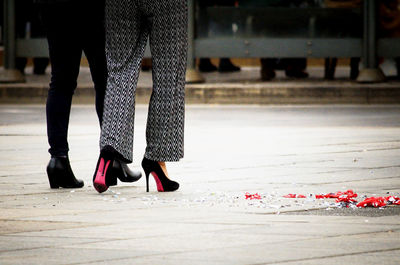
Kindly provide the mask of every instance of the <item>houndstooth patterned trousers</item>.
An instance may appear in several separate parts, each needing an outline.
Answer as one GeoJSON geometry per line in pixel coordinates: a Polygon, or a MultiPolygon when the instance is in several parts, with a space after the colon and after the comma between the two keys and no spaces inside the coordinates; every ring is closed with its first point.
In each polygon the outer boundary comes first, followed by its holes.
{"type": "Polygon", "coordinates": [[[153,89],[149,106],[146,133],[147,146],[145,153],[146,158],[156,161],[177,161],[183,157],[184,125],[184,93],[187,51],[187,0],[106,0],[106,49],[108,76],[100,143],[100,149],[109,144],[120,154],[125,162],[132,162],[134,128],[135,94],[141,63],[148,38],[149,38],[152,57],[152,67],[153,89]]]}

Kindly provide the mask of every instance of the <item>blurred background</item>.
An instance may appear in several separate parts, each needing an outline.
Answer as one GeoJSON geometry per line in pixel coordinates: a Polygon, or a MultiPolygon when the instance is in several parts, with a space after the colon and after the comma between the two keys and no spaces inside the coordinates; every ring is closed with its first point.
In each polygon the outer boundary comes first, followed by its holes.
{"type": "MultiPolygon", "coordinates": [[[[396,82],[400,77],[400,0],[205,0],[189,0],[189,43],[187,83],[228,83],[253,82],[264,83],[282,81],[291,84],[295,82],[316,82],[340,80],[359,84],[370,83],[396,82]]],[[[0,5],[3,16],[1,20],[0,55],[0,83],[47,82],[49,75],[49,64],[47,46],[45,35],[34,0],[1,0],[0,5]]],[[[142,66],[143,73],[138,86],[151,87],[151,55],[148,48],[142,66]]],[[[80,84],[89,86],[90,78],[85,57],[82,56],[80,84]]]]}

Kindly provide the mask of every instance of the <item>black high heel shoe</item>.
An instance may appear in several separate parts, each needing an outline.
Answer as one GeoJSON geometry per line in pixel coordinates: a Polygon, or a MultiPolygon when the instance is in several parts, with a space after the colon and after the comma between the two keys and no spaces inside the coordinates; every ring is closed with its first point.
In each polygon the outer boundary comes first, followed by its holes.
{"type": "Polygon", "coordinates": [[[150,173],[152,174],[156,182],[158,192],[165,192],[174,191],[178,189],[180,184],[176,182],[169,179],[165,174],[161,167],[157,161],[153,161],[143,157],[142,166],[146,175],[146,191],[149,192],[149,177],[150,173]]]}
{"type": "Polygon", "coordinates": [[[70,163],[68,157],[52,157],[49,162],[46,169],[51,189],[58,189],[59,187],[64,188],[81,188],[84,186],[84,182],[82,180],[76,179],[71,168],[70,163]]]}
{"type": "Polygon", "coordinates": [[[121,160],[116,159],[113,163],[113,172],[121,182],[129,182],[129,183],[137,181],[141,178],[142,175],[140,171],[133,171],[130,169],[129,168],[126,163],[119,161],[121,160]]]}
{"type": "Polygon", "coordinates": [[[95,172],[93,178],[93,185],[96,190],[100,193],[105,192],[108,188],[109,186],[113,186],[117,184],[117,178],[112,169],[115,158],[114,154],[109,148],[105,147],[101,152],[98,161],[95,172]]]}

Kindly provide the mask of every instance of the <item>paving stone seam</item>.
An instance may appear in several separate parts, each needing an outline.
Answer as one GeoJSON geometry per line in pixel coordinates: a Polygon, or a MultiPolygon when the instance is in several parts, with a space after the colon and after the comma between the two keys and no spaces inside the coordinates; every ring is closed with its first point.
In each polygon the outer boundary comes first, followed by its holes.
{"type": "Polygon", "coordinates": [[[325,259],[342,257],[349,256],[365,254],[378,253],[388,252],[392,251],[396,251],[400,250],[400,248],[392,248],[388,249],[382,249],[365,251],[348,253],[343,254],[331,255],[324,256],[299,259],[290,259],[278,261],[262,263],[252,263],[251,265],[271,264],[275,264],[291,262],[311,261],[312,260],[325,259]]]}
{"type": "MultiPolygon", "coordinates": [[[[65,244],[63,245],[58,245],[50,244],[43,246],[39,247],[23,248],[17,249],[1,250],[0,248],[0,253],[14,252],[31,250],[35,250],[53,248],[63,248],[65,244]]],[[[103,240],[99,240],[99,238],[93,238],[94,241],[89,241],[79,244],[84,244],[99,243],[104,242],[104,238],[103,240]]],[[[63,238],[74,239],[76,238],[70,237],[56,237],[59,238],[63,238]]],[[[74,243],[76,245],[80,243],[74,243]]],[[[87,239],[91,239],[89,238],[84,238],[87,239]]],[[[0,239],[2,235],[0,235],[0,239]]],[[[7,236],[9,236],[8,234],[7,236]]],[[[12,234],[11,236],[13,236],[12,234]]]]}
{"type": "MultiPolygon", "coordinates": [[[[373,144],[391,143],[400,143],[400,140],[398,140],[392,139],[394,140],[378,141],[373,141],[361,142],[341,143],[327,144],[313,145],[309,145],[312,146],[321,147],[328,146],[332,146],[341,145],[339,146],[346,145],[344,146],[351,145],[356,145],[373,144]]],[[[366,150],[368,150],[367,148],[366,150]]]]}

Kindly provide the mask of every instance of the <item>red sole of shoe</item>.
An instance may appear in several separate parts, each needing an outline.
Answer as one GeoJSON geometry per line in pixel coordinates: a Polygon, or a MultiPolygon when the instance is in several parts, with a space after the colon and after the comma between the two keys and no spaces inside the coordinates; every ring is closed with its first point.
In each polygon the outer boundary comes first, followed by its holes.
{"type": "Polygon", "coordinates": [[[94,182],[93,184],[95,189],[100,193],[105,192],[108,188],[108,186],[106,184],[106,175],[108,167],[110,163],[108,160],[104,168],[104,160],[105,159],[101,158],[94,182]]]}
{"type": "Polygon", "coordinates": [[[156,173],[155,172],[151,172],[151,173],[154,178],[156,182],[158,192],[164,192],[164,190],[163,186],[156,173]]]}

